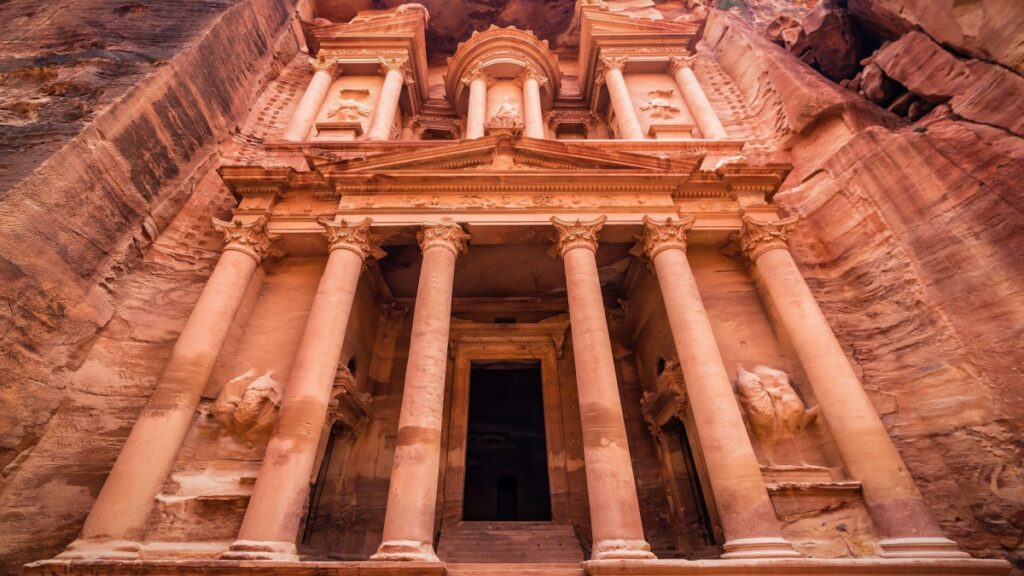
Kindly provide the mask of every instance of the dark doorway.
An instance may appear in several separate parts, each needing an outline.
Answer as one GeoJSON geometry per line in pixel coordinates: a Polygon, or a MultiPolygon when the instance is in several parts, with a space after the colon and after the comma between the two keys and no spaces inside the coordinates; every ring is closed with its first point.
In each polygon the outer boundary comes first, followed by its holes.
{"type": "Polygon", "coordinates": [[[463,519],[469,521],[550,521],[551,516],[541,372],[539,362],[509,362],[501,363],[474,364],[471,368],[464,496],[463,519]]]}

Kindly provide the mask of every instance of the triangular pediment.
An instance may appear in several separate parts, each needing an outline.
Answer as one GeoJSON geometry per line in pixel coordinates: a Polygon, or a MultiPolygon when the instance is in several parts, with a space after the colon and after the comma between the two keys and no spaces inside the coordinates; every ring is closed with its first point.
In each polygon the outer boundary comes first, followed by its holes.
{"type": "Polygon", "coordinates": [[[469,172],[583,172],[624,171],[674,173],[690,173],[700,158],[680,160],[662,158],[614,150],[608,150],[553,140],[545,140],[501,135],[454,143],[449,145],[411,148],[361,159],[332,161],[320,152],[307,154],[307,158],[318,172],[325,175],[349,175],[383,173],[392,174],[404,172],[464,173],[469,172]]]}

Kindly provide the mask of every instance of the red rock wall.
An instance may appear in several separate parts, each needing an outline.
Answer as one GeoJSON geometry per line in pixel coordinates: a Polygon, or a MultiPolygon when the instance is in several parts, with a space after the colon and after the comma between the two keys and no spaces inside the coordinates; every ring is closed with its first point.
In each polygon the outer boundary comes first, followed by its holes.
{"type": "MultiPolygon", "coordinates": [[[[774,118],[774,139],[795,168],[777,199],[786,212],[803,214],[804,222],[791,242],[795,255],[818,300],[854,362],[909,467],[948,534],[974,555],[1009,558],[1024,568],[1024,471],[1021,441],[1024,424],[1020,407],[1024,390],[1022,338],[1024,331],[1024,224],[1020,216],[1024,194],[1024,141],[1007,125],[977,123],[956,113],[956,100],[938,107],[914,125],[893,117],[850,91],[842,90],[735,19],[716,12],[709,20],[705,40],[728,74],[740,85],[749,107],[763,118],[774,118]]],[[[986,107],[992,115],[1021,101],[1017,75],[1003,82],[970,84],[960,91],[962,102],[1004,101],[1003,107],[986,107]]],[[[994,66],[949,52],[948,57],[974,69],[994,66]]],[[[911,50],[898,55],[910,69],[925,61],[911,50]]],[[[937,73],[931,81],[940,84],[946,76],[937,73]]]]}
{"type": "Polygon", "coordinates": [[[0,574],[17,573],[22,563],[55,554],[75,535],[218,254],[220,240],[210,235],[209,217],[226,215],[235,202],[214,173],[218,144],[229,138],[259,89],[298,49],[287,28],[292,9],[288,0],[227,0],[219,2],[127,3],[119,7],[106,2],[5,2],[0,15],[6,23],[0,36],[6,55],[0,73],[21,91],[5,92],[1,106],[8,122],[12,97],[40,104],[36,109],[14,106],[21,116],[0,129],[4,146],[0,206],[0,442],[0,574]],[[61,115],[69,108],[79,109],[81,116],[61,115]]]}

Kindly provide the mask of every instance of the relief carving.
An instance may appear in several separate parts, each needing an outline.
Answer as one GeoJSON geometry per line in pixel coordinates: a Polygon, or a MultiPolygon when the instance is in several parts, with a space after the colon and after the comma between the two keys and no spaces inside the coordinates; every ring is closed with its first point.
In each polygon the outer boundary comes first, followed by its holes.
{"type": "Polygon", "coordinates": [[[239,435],[248,441],[272,429],[275,423],[282,396],[282,385],[272,377],[272,372],[268,371],[258,377],[250,370],[227,382],[213,405],[212,411],[216,420],[226,431],[239,435]]]}
{"type": "Polygon", "coordinates": [[[677,113],[681,111],[680,107],[671,103],[669,99],[673,94],[674,90],[653,90],[648,93],[649,99],[638,108],[642,111],[649,112],[650,118],[674,118],[677,113]]]}
{"type": "Polygon", "coordinates": [[[369,117],[372,113],[372,108],[369,106],[360,102],[359,100],[369,95],[369,90],[365,89],[344,89],[340,91],[342,97],[337,106],[327,112],[327,117],[343,122],[358,122],[362,118],[369,117]]]}
{"type": "Polygon", "coordinates": [[[764,442],[771,444],[794,436],[817,418],[819,407],[808,409],[792,387],[787,373],[759,364],[752,373],[739,366],[737,368],[737,391],[742,405],[746,412],[755,435],[764,442]]]}

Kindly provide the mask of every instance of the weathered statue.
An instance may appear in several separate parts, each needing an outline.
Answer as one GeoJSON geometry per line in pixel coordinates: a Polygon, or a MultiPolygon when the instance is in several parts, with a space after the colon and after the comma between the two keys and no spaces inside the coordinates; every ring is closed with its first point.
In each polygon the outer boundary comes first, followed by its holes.
{"type": "Polygon", "coordinates": [[[254,377],[251,370],[226,383],[213,406],[213,413],[218,422],[227,430],[242,435],[247,440],[269,430],[274,425],[282,394],[281,384],[274,379],[269,371],[258,377],[254,377]]]}
{"type": "Polygon", "coordinates": [[[328,111],[327,117],[336,119],[343,122],[353,122],[357,121],[361,118],[370,116],[373,109],[369,106],[351,98],[344,98],[344,94],[348,90],[342,90],[343,96],[336,107],[328,111]]]}
{"type": "Polygon", "coordinates": [[[647,94],[652,97],[638,108],[642,111],[650,111],[650,116],[655,118],[659,117],[668,118],[675,116],[675,113],[680,112],[681,108],[673,104],[666,98],[673,94],[673,90],[654,90],[647,94]]]}
{"type": "Polygon", "coordinates": [[[816,418],[819,408],[815,407],[808,410],[789,382],[789,376],[784,372],[760,364],[751,372],[744,370],[741,365],[737,367],[737,389],[741,403],[746,411],[755,435],[761,440],[771,444],[793,436],[802,430],[816,418]]]}
{"type": "Polygon", "coordinates": [[[508,127],[519,125],[520,123],[519,109],[511,100],[509,97],[505,97],[502,102],[493,115],[489,124],[493,126],[508,127]]]}

